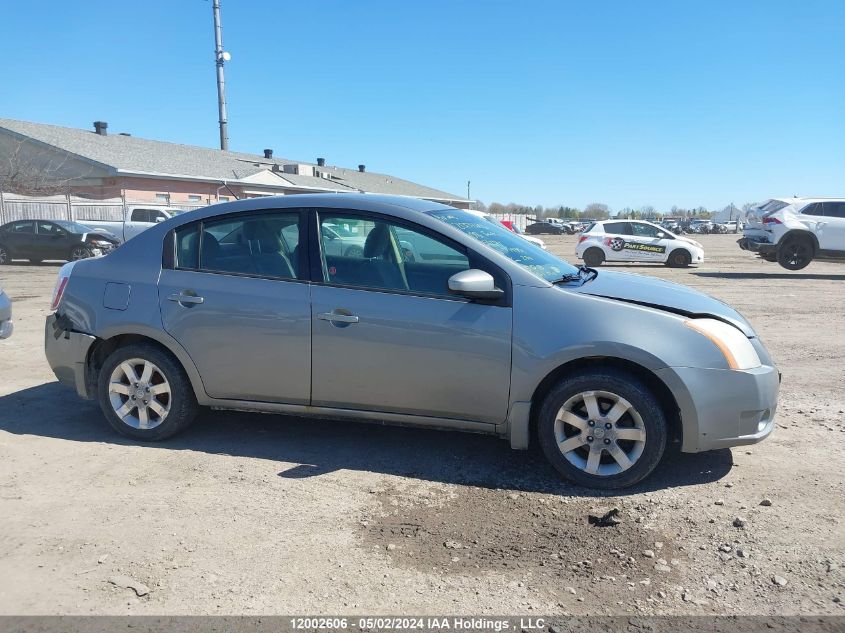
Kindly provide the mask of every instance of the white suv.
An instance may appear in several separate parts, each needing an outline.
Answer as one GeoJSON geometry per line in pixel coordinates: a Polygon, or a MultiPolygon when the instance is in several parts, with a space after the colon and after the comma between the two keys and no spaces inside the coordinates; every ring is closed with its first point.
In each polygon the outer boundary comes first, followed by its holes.
{"type": "Polygon", "coordinates": [[[663,263],[675,267],[686,267],[693,263],[701,264],[704,260],[704,250],[700,243],[685,237],[678,236],[666,229],[649,222],[633,220],[609,220],[594,223],[581,234],[575,254],[583,260],[587,266],[595,267],[606,261],[663,263]]]}
{"type": "Polygon", "coordinates": [[[845,261],[845,199],[793,198],[789,199],[770,199],[749,212],[744,229],[744,236],[738,242],[740,248],[758,253],[765,260],[779,263],[783,267],[790,270],[799,270],[805,267],[814,259],[836,260],[845,261]]]}

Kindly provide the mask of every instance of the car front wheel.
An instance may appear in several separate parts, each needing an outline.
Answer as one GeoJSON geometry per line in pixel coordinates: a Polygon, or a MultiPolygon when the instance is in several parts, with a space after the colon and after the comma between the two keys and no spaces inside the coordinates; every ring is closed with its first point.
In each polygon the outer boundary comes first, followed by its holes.
{"type": "Polygon", "coordinates": [[[82,246],[76,246],[71,249],[69,256],[69,261],[75,261],[91,257],[91,252],[86,248],[82,246]]]}
{"type": "Polygon", "coordinates": [[[118,432],[131,438],[148,441],[163,440],[185,429],[196,417],[198,406],[190,382],[181,365],[169,353],[154,345],[146,343],[139,343],[117,349],[107,357],[98,374],[98,398],[101,409],[111,426],[118,432]]]}
{"type": "Polygon", "coordinates": [[[11,259],[9,251],[5,245],[0,244],[0,264],[6,264],[10,263],[11,259]]]}
{"type": "Polygon", "coordinates": [[[633,375],[611,368],[594,370],[562,380],[546,397],[540,410],[537,428],[539,443],[547,459],[565,478],[580,486],[612,490],[634,485],[649,475],[659,463],[665,449],[667,433],[665,416],[659,403],[649,389],[633,375]]]}

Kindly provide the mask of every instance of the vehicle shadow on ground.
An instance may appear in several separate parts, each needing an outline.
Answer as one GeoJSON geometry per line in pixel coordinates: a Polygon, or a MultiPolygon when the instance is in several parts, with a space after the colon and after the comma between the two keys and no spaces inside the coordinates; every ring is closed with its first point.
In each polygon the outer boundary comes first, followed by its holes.
{"type": "Polygon", "coordinates": [[[812,280],[828,280],[841,281],[845,280],[845,274],[822,274],[800,273],[771,273],[749,272],[694,272],[693,274],[701,277],[727,279],[789,279],[812,280]]]}
{"type": "MultiPolygon", "coordinates": [[[[483,435],[394,427],[346,421],[319,420],[288,416],[203,410],[193,426],[182,434],[164,442],[147,444],[151,448],[173,451],[185,450],[269,460],[297,464],[278,473],[283,478],[307,479],[342,469],[374,472],[468,486],[581,496],[624,494],[700,484],[719,480],[730,471],[733,463],[730,449],[697,454],[682,454],[671,450],[656,471],[644,482],[621,493],[601,493],[576,487],[561,480],[538,451],[512,451],[506,441],[483,435]]],[[[129,446],[137,443],[115,433],[106,423],[96,403],[76,400],[74,391],[53,381],[0,397],[0,430],[17,435],[32,435],[78,442],[95,442],[129,446]]]]}
{"type": "Polygon", "coordinates": [[[67,262],[64,260],[54,260],[38,262],[32,262],[28,260],[13,260],[5,263],[4,266],[33,267],[60,267],[67,262]]]}

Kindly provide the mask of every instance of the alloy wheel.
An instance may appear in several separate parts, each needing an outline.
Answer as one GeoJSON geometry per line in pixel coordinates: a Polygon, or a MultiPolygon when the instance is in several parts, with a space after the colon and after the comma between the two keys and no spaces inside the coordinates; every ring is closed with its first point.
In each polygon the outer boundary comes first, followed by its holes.
{"type": "Polygon", "coordinates": [[[554,426],[555,439],[564,458],[575,467],[591,475],[604,476],[615,475],[631,468],[643,454],[647,437],[643,420],[632,404],[620,396],[607,391],[586,391],[577,394],[566,401],[557,414],[554,426]]]}
{"type": "Polygon", "coordinates": [[[82,247],[75,247],[71,252],[71,260],[75,261],[88,258],[90,254],[88,250],[82,247]]]}
{"type": "Polygon", "coordinates": [[[0,264],[4,264],[8,263],[9,259],[7,250],[3,247],[0,247],[0,264]]]}
{"type": "Polygon", "coordinates": [[[144,359],[134,358],[122,362],[116,366],[110,377],[108,388],[109,401],[115,413],[124,423],[133,428],[142,430],[155,428],[164,422],[170,410],[172,400],[170,384],[163,372],[154,364],[144,359]]]}
{"type": "Polygon", "coordinates": [[[793,241],[785,246],[785,261],[792,266],[801,267],[809,260],[810,250],[806,243],[802,241],[793,241]]]}

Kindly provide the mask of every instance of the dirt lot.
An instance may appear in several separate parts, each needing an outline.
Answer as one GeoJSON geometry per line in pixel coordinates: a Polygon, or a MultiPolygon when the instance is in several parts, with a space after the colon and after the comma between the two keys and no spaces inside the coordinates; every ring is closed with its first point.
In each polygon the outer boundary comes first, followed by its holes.
{"type": "MultiPolygon", "coordinates": [[[[816,263],[794,274],[738,250],[734,236],[704,236],[707,263],[698,269],[674,270],[655,265],[618,267],[691,285],[734,305],[754,323],[784,375],[777,429],[769,440],[755,447],[670,457],[646,484],[618,496],[600,496],[563,484],[537,454],[511,452],[505,441],[479,436],[236,413],[205,412],[187,433],[164,444],[140,447],[109,431],[96,406],[56,383],[42,352],[42,326],[58,266],[0,266],[0,281],[15,302],[16,334],[0,344],[0,614],[418,613],[729,614],[842,614],[845,595],[845,374],[845,266],[816,263]],[[588,515],[620,508],[621,525],[602,529],[588,524],[588,515]],[[143,583],[140,593],[109,581],[143,583]],[[743,528],[732,525],[737,516],[747,520],[743,528]]],[[[575,237],[547,238],[552,250],[572,259],[575,237]]]]}

